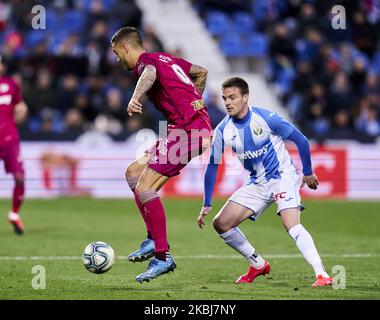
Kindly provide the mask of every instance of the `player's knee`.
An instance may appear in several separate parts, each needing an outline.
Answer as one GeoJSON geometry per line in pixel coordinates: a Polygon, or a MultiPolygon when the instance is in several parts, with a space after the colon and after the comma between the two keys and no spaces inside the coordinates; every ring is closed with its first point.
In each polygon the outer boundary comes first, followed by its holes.
{"type": "Polygon", "coordinates": [[[224,233],[230,230],[231,228],[231,226],[225,221],[223,221],[223,219],[217,216],[213,219],[213,226],[214,228],[219,234],[224,233]]]}
{"type": "Polygon", "coordinates": [[[129,164],[125,172],[125,176],[127,180],[130,177],[134,177],[138,176],[138,174],[136,168],[135,162],[133,162],[129,164]]]}
{"type": "Polygon", "coordinates": [[[24,175],[22,174],[15,174],[14,177],[15,184],[18,186],[23,186],[24,184],[24,175]]]}

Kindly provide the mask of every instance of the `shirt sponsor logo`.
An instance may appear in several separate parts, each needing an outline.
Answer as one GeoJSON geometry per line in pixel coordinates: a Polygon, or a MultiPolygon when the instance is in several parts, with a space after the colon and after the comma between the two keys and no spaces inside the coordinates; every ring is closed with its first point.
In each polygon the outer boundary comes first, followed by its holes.
{"type": "Polygon", "coordinates": [[[240,160],[252,159],[257,158],[267,153],[268,149],[268,146],[266,145],[261,148],[255,151],[247,151],[241,154],[239,154],[237,155],[240,160]]]}
{"type": "Polygon", "coordinates": [[[205,104],[203,99],[198,100],[194,101],[191,104],[193,107],[195,111],[199,110],[203,108],[204,108],[205,104]]]}

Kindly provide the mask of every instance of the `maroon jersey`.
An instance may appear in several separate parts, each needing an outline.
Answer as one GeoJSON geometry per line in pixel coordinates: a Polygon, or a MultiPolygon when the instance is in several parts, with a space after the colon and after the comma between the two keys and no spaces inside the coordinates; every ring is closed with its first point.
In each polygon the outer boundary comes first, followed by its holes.
{"type": "Polygon", "coordinates": [[[157,77],[155,82],[151,89],[147,92],[148,98],[152,101],[156,108],[162,112],[170,125],[188,130],[195,129],[205,129],[212,131],[211,122],[201,95],[188,74],[192,64],[183,59],[175,57],[165,53],[159,52],[157,53],[143,53],[139,58],[134,70],[137,77],[141,75],[146,65],[153,65],[156,70],[157,77]]]}
{"type": "Polygon", "coordinates": [[[0,145],[4,145],[19,141],[19,137],[17,128],[14,119],[14,112],[15,106],[23,99],[21,99],[19,87],[12,78],[0,76],[0,145]]]}

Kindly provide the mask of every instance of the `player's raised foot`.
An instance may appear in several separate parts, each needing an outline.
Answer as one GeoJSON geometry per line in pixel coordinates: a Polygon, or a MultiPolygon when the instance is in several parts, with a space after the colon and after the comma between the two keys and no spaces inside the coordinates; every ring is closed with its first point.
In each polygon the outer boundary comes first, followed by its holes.
{"type": "Polygon", "coordinates": [[[257,277],[261,275],[266,276],[264,275],[269,274],[270,270],[270,266],[268,262],[265,262],[264,266],[260,269],[256,269],[251,266],[248,269],[247,273],[240,276],[235,282],[236,284],[247,283],[251,283],[257,277]]]}
{"type": "Polygon", "coordinates": [[[22,221],[19,215],[20,214],[18,214],[14,212],[9,212],[8,216],[8,220],[11,225],[13,226],[15,234],[19,235],[23,235],[24,233],[24,229],[25,229],[22,221]]]}
{"type": "Polygon", "coordinates": [[[333,278],[331,277],[325,277],[321,274],[316,277],[316,281],[312,284],[312,287],[319,287],[328,286],[333,284],[333,278]]]}
{"type": "Polygon", "coordinates": [[[155,246],[154,241],[151,239],[147,239],[143,241],[138,249],[130,254],[129,253],[128,259],[129,261],[134,262],[141,262],[149,259],[154,256],[154,252],[155,246]]]}
{"type": "Polygon", "coordinates": [[[136,281],[141,283],[145,281],[148,282],[161,275],[172,271],[173,272],[176,267],[176,264],[173,258],[170,254],[168,254],[165,261],[155,258],[151,260],[147,269],[144,273],[141,274],[136,277],[136,281]]]}

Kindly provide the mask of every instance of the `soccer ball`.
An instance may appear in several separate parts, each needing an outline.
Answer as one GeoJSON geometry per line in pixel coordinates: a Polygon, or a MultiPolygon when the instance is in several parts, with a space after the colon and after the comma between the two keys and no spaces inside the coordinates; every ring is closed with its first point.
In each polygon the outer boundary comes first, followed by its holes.
{"type": "Polygon", "coordinates": [[[86,246],[83,252],[82,256],[84,267],[90,272],[99,274],[107,272],[111,268],[115,261],[115,256],[114,251],[112,247],[106,243],[101,241],[95,241],[86,246]]]}

